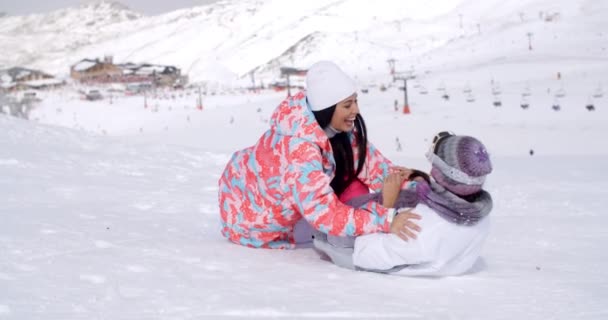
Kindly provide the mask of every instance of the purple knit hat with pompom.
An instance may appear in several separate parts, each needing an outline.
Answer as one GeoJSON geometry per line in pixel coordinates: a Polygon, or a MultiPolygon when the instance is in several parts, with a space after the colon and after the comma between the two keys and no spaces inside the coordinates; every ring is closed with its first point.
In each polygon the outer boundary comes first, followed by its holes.
{"type": "Polygon", "coordinates": [[[484,145],[478,140],[472,137],[468,136],[449,135],[439,139],[434,149],[435,158],[431,153],[429,156],[432,163],[431,176],[441,185],[450,191],[458,195],[464,196],[473,194],[479,192],[482,188],[486,175],[492,172],[492,165],[487,151],[484,145]]]}

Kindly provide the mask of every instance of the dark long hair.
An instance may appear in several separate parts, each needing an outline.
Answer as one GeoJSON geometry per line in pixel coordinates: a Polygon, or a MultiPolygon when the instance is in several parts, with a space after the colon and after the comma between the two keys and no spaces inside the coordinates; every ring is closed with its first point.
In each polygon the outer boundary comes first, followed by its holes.
{"type": "MultiPolygon", "coordinates": [[[[354,163],[354,155],[350,139],[348,133],[344,132],[337,133],[335,136],[329,139],[331,144],[336,165],[335,175],[330,184],[336,195],[340,196],[346,188],[357,176],[362,170],[364,166],[367,153],[367,135],[365,123],[361,115],[358,113],[354,122],[355,126],[355,138],[357,143],[359,155],[357,169],[355,172],[354,163]]],[[[330,124],[337,105],[334,105],[330,107],[319,111],[312,111],[321,128],[326,129],[330,124]]]]}

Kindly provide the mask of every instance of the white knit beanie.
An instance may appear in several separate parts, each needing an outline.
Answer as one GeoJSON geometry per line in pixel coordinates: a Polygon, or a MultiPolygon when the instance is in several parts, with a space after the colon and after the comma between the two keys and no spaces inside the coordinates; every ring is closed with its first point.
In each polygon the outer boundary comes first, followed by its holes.
{"type": "Polygon", "coordinates": [[[306,79],[307,93],[307,98],[313,112],[328,108],[347,98],[356,92],[355,82],[347,75],[335,64],[329,61],[319,61],[309,68],[306,79]]]}

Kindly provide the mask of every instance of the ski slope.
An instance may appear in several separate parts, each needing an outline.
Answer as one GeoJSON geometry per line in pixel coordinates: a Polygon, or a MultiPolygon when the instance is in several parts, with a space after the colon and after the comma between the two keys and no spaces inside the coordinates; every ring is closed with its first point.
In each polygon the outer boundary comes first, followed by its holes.
{"type": "Polygon", "coordinates": [[[434,10],[426,11],[410,3],[392,5],[408,7],[410,16],[388,5],[368,11],[377,15],[358,24],[339,24],[356,14],[365,15],[363,2],[348,1],[300,3],[297,11],[270,23],[268,16],[286,5],[281,1],[246,2],[242,7],[227,1],[207,16],[204,6],[161,15],[108,22],[108,28],[91,42],[67,48],[91,30],[77,28],[75,34],[45,38],[56,45],[40,50],[42,34],[28,32],[17,20],[35,27],[41,17],[0,18],[0,48],[12,53],[0,58],[0,64],[24,62],[61,70],[75,57],[117,48],[116,57],[165,63],[176,61],[202,83],[183,91],[158,91],[145,96],[125,96],[102,86],[103,101],[82,101],[78,91],[92,89],[73,85],[55,91],[37,92],[40,102],[25,121],[0,114],[0,201],[0,319],[218,319],[231,318],[338,319],[608,319],[608,241],[606,208],[608,203],[608,126],[606,5],[600,1],[561,1],[529,0],[517,2],[434,1],[434,10]],[[359,101],[371,141],[395,163],[428,171],[424,155],[434,134],[443,129],[477,137],[488,147],[495,169],[485,184],[494,199],[492,230],[480,260],[469,275],[447,278],[407,278],[345,270],[323,260],[310,248],[287,251],[257,250],[234,245],[220,236],[216,183],[233,151],[253,144],[268,126],[267,120],[286,92],[247,93],[239,89],[234,75],[261,65],[269,76],[277,73],[263,61],[291,61],[305,66],[319,59],[333,59],[355,77],[360,88],[359,101]],[[403,93],[387,74],[387,57],[398,57],[398,70],[414,69],[417,78],[407,83],[412,114],[402,115],[403,93]],[[312,42],[287,55],[280,55],[283,38],[311,31],[312,42]],[[220,40],[224,32],[236,34],[225,41],[194,42],[202,25],[209,27],[220,40]],[[555,23],[541,22],[537,13],[560,11],[562,17],[555,23]],[[278,33],[302,17],[318,21],[278,33]],[[533,50],[527,50],[526,32],[533,32],[533,50]],[[202,110],[198,109],[198,85],[203,87],[202,110]],[[322,31],[305,29],[329,20],[322,31]],[[478,35],[475,20],[481,17],[482,30],[478,35]],[[465,30],[457,28],[461,13],[465,30]],[[248,30],[245,17],[253,19],[248,30]],[[585,109],[593,103],[595,111],[585,109]]]}
{"type": "Polygon", "coordinates": [[[266,127],[265,119],[282,98],[283,93],[208,97],[204,109],[170,107],[158,101],[158,112],[143,107],[138,98],[117,99],[113,104],[66,100],[57,114],[58,102],[51,99],[33,113],[39,122],[0,117],[5,138],[0,141],[0,187],[4,201],[0,231],[0,316],[18,319],[110,319],[289,318],[358,318],[597,319],[605,318],[608,295],[605,217],[608,163],[608,149],[600,137],[606,137],[606,108],[598,108],[594,114],[585,110],[523,110],[514,105],[500,108],[442,102],[418,104],[408,116],[392,111],[392,99],[397,93],[372,92],[359,96],[372,140],[396,163],[426,170],[428,165],[422,156],[434,132],[442,127],[478,137],[489,147],[495,166],[486,186],[495,198],[492,233],[474,273],[458,278],[433,279],[405,278],[344,270],[322,260],[310,249],[287,251],[255,250],[231,244],[220,236],[217,203],[217,180],[232,151],[253,143],[266,127]],[[394,137],[399,137],[404,150],[397,152],[394,137]],[[79,125],[71,129],[69,121],[76,121],[79,125]],[[57,125],[41,124],[42,119],[57,125]]]}

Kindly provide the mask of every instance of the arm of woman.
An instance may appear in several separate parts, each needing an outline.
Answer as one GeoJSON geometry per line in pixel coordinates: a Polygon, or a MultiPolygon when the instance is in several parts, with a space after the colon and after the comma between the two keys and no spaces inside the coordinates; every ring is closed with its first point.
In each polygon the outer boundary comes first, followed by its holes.
{"type": "Polygon", "coordinates": [[[290,144],[291,150],[288,159],[289,163],[284,182],[289,188],[295,210],[299,212],[314,228],[324,233],[337,236],[355,236],[378,232],[390,232],[390,228],[393,212],[375,202],[370,202],[360,208],[354,208],[340,202],[330,185],[331,178],[324,173],[322,165],[322,156],[318,148],[312,143],[303,140],[297,141],[293,140],[290,144]]]}
{"type": "Polygon", "coordinates": [[[391,172],[394,167],[393,163],[380,152],[372,143],[368,141],[367,148],[367,154],[365,164],[365,166],[359,175],[359,179],[369,187],[374,192],[380,192],[382,189],[384,180],[391,172]]]}

